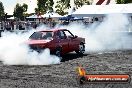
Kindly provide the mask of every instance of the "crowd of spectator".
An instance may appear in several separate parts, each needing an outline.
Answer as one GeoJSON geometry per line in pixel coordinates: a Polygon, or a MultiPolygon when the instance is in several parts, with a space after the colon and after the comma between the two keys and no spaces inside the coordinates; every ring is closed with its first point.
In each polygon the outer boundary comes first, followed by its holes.
{"type": "Polygon", "coordinates": [[[36,28],[40,25],[44,24],[50,27],[54,27],[56,24],[56,22],[55,21],[49,22],[42,22],[28,21],[5,21],[7,22],[3,21],[1,22],[0,23],[0,30],[10,30],[8,31],[13,30],[18,30],[16,29],[21,30],[27,30],[31,28],[36,28]]]}
{"type": "Polygon", "coordinates": [[[82,21],[80,22],[87,26],[91,25],[93,22],[94,21],[96,21],[96,25],[98,21],[98,19],[92,20],[91,21],[87,20],[89,21],[83,20],[70,21],[64,20],[52,20],[52,18],[50,19],[46,19],[40,20],[42,19],[36,20],[34,20],[30,21],[32,20],[28,21],[30,20],[24,21],[18,21],[14,20],[0,21],[0,30],[4,30],[3,31],[5,30],[9,31],[20,30],[29,30],[33,28],[35,29],[40,26],[43,25],[45,25],[51,28],[53,28],[57,25],[56,24],[60,26],[61,25],[68,25],[68,24],[73,22],[77,22],[82,21]]]}

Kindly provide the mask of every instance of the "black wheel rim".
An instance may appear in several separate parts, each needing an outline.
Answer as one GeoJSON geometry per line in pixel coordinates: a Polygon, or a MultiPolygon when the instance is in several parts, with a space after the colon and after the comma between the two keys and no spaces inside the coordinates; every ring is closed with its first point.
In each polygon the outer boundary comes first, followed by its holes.
{"type": "Polygon", "coordinates": [[[79,47],[79,51],[80,53],[84,53],[85,49],[84,45],[82,44],[80,44],[79,47]]]}

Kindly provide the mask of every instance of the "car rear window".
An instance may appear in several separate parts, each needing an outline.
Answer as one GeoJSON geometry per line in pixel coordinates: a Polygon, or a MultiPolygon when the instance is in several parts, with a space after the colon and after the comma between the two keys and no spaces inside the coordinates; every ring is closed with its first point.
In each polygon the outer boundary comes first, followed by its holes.
{"type": "Polygon", "coordinates": [[[28,38],[32,39],[39,40],[52,38],[52,32],[35,32],[28,38]]]}

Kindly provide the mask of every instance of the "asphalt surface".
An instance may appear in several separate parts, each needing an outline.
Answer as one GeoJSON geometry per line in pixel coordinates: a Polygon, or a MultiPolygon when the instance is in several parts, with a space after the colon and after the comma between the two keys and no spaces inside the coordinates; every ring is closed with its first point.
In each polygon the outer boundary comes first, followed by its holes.
{"type": "Polygon", "coordinates": [[[3,65],[1,61],[0,66],[0,88],[56,88],[54,87],[59,88],[132,88],[132,82],[128,83],[97,83],[91,84],[87,83],[82,85],[79,85],[77,79],[78,76],[77,75],[76,69],[79,63],[80,64],[88,70],[86,71],[90,74],[95,73],[105,74],[110,73],[123,73],[130,74],[132,77],[132,50],[127,50],[125,51],[118,51],[110,52],[104,53],[106,52],[100,53],[90,53],[80,57],[73,53],[65,55],[63,58],[65,59],[60,64],[52,65],[46,65],[48,66],[42,65],[37,66],[21,65],[15,65],[9,66],[11,65],[3,65]]]}

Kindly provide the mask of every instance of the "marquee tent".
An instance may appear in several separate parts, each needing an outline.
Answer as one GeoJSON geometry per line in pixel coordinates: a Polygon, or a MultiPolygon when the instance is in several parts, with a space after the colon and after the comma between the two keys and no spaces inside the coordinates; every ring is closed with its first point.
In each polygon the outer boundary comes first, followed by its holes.
{"type": "Polygon", "coordinates": [[[78,17],[74,17],[71,15],[67,15],[69,16],[59,18],[59,20],[72,21],[85,20],[81,17],[82,18],[78,17]]]}
{"type": "Polygon", "coordinates": [[[39,16],[35,14],[33,15],[32,15],[28,17],[25,18],[32,19],[39,19],[43,18],[40,14],[39,16]]]}
{"type": "Polygon", "coordinates": [[[119,13],[127,14],[132,16],[132,4],[111,4],[109,5],[84,5],[80,8],[76,10],[76,11],[72,13],[73,16],[78,17],[92,17],[97,16],[95,17],[102,16],[103,16],[107,14],[121,14],[119,13]]]}
{"type": "Polygon", "coordinates": [[[57,18],[62,17],[62,16],[56,13],[47,13],[41,16],[43,17],[50,18],[50,17],[53,18],[57,18]]]}

